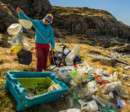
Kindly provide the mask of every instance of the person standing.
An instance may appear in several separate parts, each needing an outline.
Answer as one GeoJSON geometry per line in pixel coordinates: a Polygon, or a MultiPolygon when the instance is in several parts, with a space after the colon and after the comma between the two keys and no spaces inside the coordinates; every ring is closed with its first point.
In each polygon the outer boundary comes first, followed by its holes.
{"type": "Polygon", "coordinates": [[[47,14],[42,20],[34,19],[31,18],[27,16],[21,8],[17,7],[16,12],[17,10],[18,18],[21,19],[25,19],[31,21],[35,30],[35,39],[36,49],[37,65],[37,71],[40,72],[47,69],[47,62],[49,54],[50,48],[52,52],[53,51],[54,51],[55,46],[55,42],[54,33],[53,29],[51,25],[53,21],[53,15],[51,14],[47,14]]]}

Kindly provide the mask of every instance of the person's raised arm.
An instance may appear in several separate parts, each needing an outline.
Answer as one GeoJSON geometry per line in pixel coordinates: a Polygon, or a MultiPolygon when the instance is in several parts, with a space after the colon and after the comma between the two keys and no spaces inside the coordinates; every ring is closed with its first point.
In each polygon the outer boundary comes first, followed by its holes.
{"type": "Polygon", "coordinates": [[[18,15],[19,20],[20,19],[24,19],[32,21],[32,18],[28,17],[20,7],[17,7],[16,11],[18,15]]]}
{"type": "Polygon", "coordinates": [[[52,51],[53,50],[55,49],[55,41],[54,32],[52,28],[51,27],[50,38],[50,42],[52,51]]]}

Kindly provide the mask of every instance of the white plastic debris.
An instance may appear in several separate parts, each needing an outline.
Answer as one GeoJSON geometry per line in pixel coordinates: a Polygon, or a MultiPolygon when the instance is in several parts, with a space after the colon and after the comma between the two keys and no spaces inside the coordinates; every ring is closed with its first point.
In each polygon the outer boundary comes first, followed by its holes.
{"type": "Polygon", "coordinates": [[[128,69],[130,69],[130,66],[127,66],[123,68],[127,70],[128,69]]]}
{"type": "Polygon", "coordinates": [[[78,45],[76,45],[68,55],[65,60],[67,65],[73,65],[73,61],[75,57],[75,56],[79,55],[80,50],[80,46],[78,45]]]}
{"type": "Polygon", "coordinates": [[[102,79],[105,80],[109,81],[110,82],[114,82],[118,80],[118,76],[117,72],[114,72],[114,73],[107,76],[102,76],[102,79]]]}
{"type": "Polygon", "coordinates": [[[70,108],[72,109],[62,110],[64,111],[58,111],[61,112],[81,112],[80,109],[74,108],[70,108]]]}
{"type": "Polygon", "coordinates": [[[26,29],[31,29],[32,27],[32,22],[28,20],[22,19],[20,19],[19,22],[22,26],[23,27],[26,29]]]}
{"type": "Polygon", "coordinates": [[[98,110],[98,106],[95,100],[89,101],[90,102],[85,102],[81,100],[79,100],[79,102],[81,106],[81,111],[95,112],[99,111],[98,110]]]}
{"type": "Polygon", "coordinates": [[[103,69],[99,68],[101,69],[96,69],[95,72],[96,74],[101,75],[104,73],[103,69]]]}
{"type": "Polygon", "coordinates": [[[22,25],[21,25],[17,23],[14,23],[10,25],[7,29],[8,34],[14,36],[16,36],[22,29],[22,25]]]}
{"type": "Polygon", "coordinates": [[[104,89],[105,92],[110,92],[114,90],[116,88],[114,87],[121,86],[122,85],[121,81],[115,81],[117,82],[112,82],[108,84],[107,83],[104,89]]]}
{"type": "Polygon", "coordinates": [[[32,48],[32,46],[30,46],[29,42],[23,38],[23,43],[24,49],[31,50],[32,48]]]}
{"type": "Polygon", "coordinates": [[[92,81],[88,82],[88,83],[87,87],[89,92],[92,93],[96,92],[97,90],[97,86],[95,81],[92,81]]]}

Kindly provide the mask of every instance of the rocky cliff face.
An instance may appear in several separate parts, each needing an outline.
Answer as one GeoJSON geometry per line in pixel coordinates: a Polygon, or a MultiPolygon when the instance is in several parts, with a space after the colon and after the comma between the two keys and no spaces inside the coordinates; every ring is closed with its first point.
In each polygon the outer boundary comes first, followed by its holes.
{"type": "Polygon", "coordinates": [[[6,28],[12,23],[17,21],[17,17],[16,12],[15,10],[17,6],[21,7],[25,12],[25,13],[31,17],[36,18],[41,18],[45,16],[45,14],[49,12],[50,10],[51,12],[51,6],[48,0],[0,0],[0,25],[1,23],[0,28],[0,32],[6,32],[6,28]]]}
{"type": "Polygon", "coordinates": [[[45,14],[49,12],[51,9],[51,5],[49,1],[47,0],[0,0],[1,1],[6,4],[10,4],[15,10],[17,6],[21,7],[28,15],[33,17],[38,18],[45,16],[45,14]]]}
{"type": "Polygon", "coordinates": [[[112,15],[108,12],[103,10],[92,9],[88,8],[73,8],[53,7],[52,9],[52,7],[48,0],[19,0],[21,1],[15,0],[0,0],[0,24],[1,24],[0,28],[0,32],[6,31],[6,29],[12,22],[16,22],[17,20],[16,14],[15,10],[17,6],[20,6],[30,17],[37,18],[43,18],[47,12],[51,12],[53,13],[55,17],[54,22],[54,26],[59,29],[70,34],[76,34],[95,35],[105,35],[109,36],[125,38],[130,39],[130,27],[129,27],[121,22],[117,21],[117,19],[112,15]]]}
{"type": "Polygon", "coordinates": [[[0,32],[5,32],[7,27],[8,26],[12,23],[16,22],[17,21],[13,8],[9,5],[3,4],[5,3],[0,2],[0,32]]]}
{"type": "Polygon", "coordinates": [[[129,27],[121,22],[117,21],[117,19],[108,12],[103,10],[92,9],[86,8],[68,8],[54,7],[55,19],[55,26],[59,27],[58,28],[67,30],[69,33],[74,34],[78,34],[95,35],[107,35],[117,37],[125,38],[129,38],[130,40],[130,27],[129,27]]]}

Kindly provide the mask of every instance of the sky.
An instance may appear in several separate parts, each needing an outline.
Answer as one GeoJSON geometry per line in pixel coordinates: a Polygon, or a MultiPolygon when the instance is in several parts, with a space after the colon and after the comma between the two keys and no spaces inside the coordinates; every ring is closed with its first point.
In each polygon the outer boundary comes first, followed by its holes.
{"type": "Polygon", "coordinates": [[[87,7],[91,8],[100,9],[106,10],[113,14],[113,16],[114,16],[120,21],[121,21],[126,24],[130,26],[130,0],[48,0],[50,1],[52,5],[58,6],[71,7],[87,7]]]}

